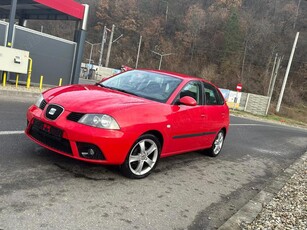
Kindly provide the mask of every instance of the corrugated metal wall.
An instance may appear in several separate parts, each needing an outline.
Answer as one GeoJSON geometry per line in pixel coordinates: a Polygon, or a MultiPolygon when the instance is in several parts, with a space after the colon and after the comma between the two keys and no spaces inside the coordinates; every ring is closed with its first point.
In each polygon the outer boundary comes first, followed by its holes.
{"type": "MultiPolygon", "coordinates": [[[[15,26],[14,36],[13,43],[13,47],[18,49],[30,51],[30,56],[33,61],[33,69],[32,73],[31,82],[35,83],[39,83],[41,74],[44,76],[44,84],[54,85],[58,85],[60,77],[62,78],[63,84],[69,84],[72,76],[74,60],[76,49],[76,43],[56,37],[18,26],[15,26]]],[[[25,81],[27,77],[26,75],[21,75],[20,80],[25,81]]],[[[12,76],[11,79],[15,79],[12,76]]]]}
{"type": "Polygon", "coordinates": [[[5,46],[5,42],[7,34],[7,25],[8,27],[7,23],[6,23],[2,21],[0,21],[0,44],[1,46],[5,46]]]}
{"type": "MultiPolygon", "coordinates": [[[[8,24],[2,21],[0,21],[0,46],[5,46],[5,43],[7,35],[8,24]]],[[[2,71],[0,71],[0,81],[2,76],[2,71]]]]}
{"type": "MultiPolygon", "coordinates": [[[[62,79],[62,85],[69,84],[72,77],[74,61],[76,50],[76,43],[68,40],[63,39],[19,26],[15,25],[13,35],[13,48],[29,51],[33,62],[32,74],[31,79],[31,84],[40,82],[40,76],[43,75],[44,79],[43,83],[49,85],[58,85],[61,77],[62,79]]],[[[7,34],[8,23],[0,20],[0,45],[5,45],[6,34],[7,34]]],[[[15,80],[17,75],[11,72],[9,75],[9,80],[15,80]]],[[[27,78],[27,75],[20,75],[19,80],[25,82],[27,78]]]]}

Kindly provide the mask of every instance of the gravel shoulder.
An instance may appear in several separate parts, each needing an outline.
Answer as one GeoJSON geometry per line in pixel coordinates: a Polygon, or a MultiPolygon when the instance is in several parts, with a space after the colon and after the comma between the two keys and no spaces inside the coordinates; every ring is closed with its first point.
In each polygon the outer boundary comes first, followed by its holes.
{"type": "Polygon", "coordinates": [[[243,224],[242,228],[250,230],[253,229],[307,229],[307,191],[306,187],[307,183],[307,161],[305,160],[298,168],[296,172],[285,185],[268,204],[264,205],[264,206],[261,212],[252,223],[248,224],[243,224]]]}
{"type": "Polygon", "coordinates": [[[226,229],[239,230],[241,229],[248,230],[277,229],[277,230],[290,229],[307,229],[307,191],[306,187],[307,181],[307,152],[300,158],[280,175],[272,181],[261,191],[234,215],[223,224],[218,230],[228,230],[226,229]]]}
{"type": "MultiPolygon", "coordinates": [[[[224,224],[219,229],[242,229],[246,230],[273,229],[307,229],[307,158],[307,151],[300,159],[299,159],[281,175],[269,184],[254,199],[249,202],[224,224]]],[[[232,115],[264,122],[272,123],[305,129],[307,128],[307,124],[302,123],[282,122],[271,120],[265,117],[261,118],[247,113],[233,112],[232,115]]]]}

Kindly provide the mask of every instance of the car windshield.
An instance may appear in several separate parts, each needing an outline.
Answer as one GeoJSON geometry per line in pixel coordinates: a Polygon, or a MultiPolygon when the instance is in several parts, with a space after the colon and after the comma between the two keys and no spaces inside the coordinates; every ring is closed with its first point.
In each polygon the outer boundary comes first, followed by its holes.
{"type": "Polygon", "coordinates": [[[123,92],[141,97],[152,100],[165,103],[171,95],[181,82],[182,80],[178,78],[163,74],[150,72],[146,71],[136,70],[131,70],[133,71],[128,71],[115,76],[105,80],[99,83],[100,86],[123,92]]]}

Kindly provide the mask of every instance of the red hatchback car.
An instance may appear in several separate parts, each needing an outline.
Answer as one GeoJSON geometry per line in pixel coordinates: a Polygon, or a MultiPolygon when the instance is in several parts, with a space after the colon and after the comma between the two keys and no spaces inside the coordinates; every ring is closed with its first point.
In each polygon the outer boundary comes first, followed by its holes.
{"type": "Polygon", "coordinates": [[[45,91],[39,98],[37,102],[28,109],[26,134],[34,141],[43,147],[72,158],[92,163],[120,165],[121,170],[124,175],[131,178],[143,178],[150,174],[157,164],[160,158],[191,151],[204,149],[212,156],[217,156],[221,151],[229,125],[229,110],[221,93],[214,85],[199,78],[169,72],[150,70],[131,70],[106,79],[94,85],[73,85],[55,88],[45,91]]]}

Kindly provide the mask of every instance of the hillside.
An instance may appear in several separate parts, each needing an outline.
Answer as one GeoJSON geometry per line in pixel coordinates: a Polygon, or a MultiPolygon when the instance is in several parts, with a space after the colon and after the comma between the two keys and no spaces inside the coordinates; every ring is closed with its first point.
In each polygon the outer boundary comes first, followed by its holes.
{"type": "MultiPolygon", "coordinates": [[[[285,103],[292,106],[307,106],[307,0],[220,0],[112,0],[81,0],[80,2],[91,5],[88,39],[92,44],[101,42],[103,26],[111,27],[113,23],[116,27],[114,37],[115,39],[123,33],[123,37],[113,44],[110,65],[116,68],[123,64],[133,67],[135,66],[139,39],[142,34],[141,52],[138,68],[158,68],[160,57],[152,52],[153,51],[163,54],[173,53],[163,58],[161,69],[169,70],[203,77],[225,88],[234,89],[238,82],[243,83],[243,91],[266,95],[276,52],[283,57],[273,97],[273,102],[278,97],[296,33],[300,30],[300,36],[290,72],[284,99],[285,103]]],[[[74,25],[70,23],[47,23],[44,28],[46,32],[61,36],[72,37],[68,32],[74,25]]],[[[98,64],[99,54],[99,46],[95,46],[93,52],[94,63],[98,64]]],[[[85,50],[84,61],[88,58],[91,46],[87,45],[85,50]]],[[[103,55],[106,57],[107,44],[103,55]]]]}

